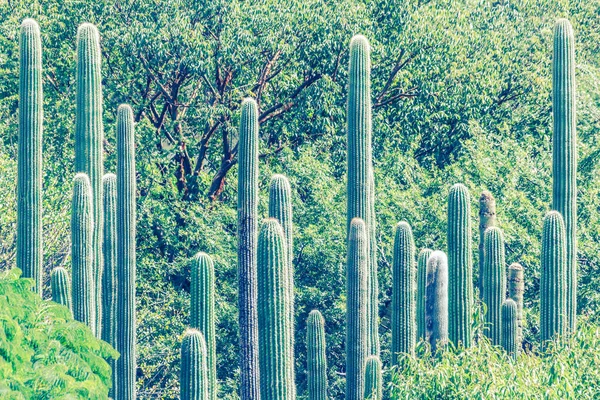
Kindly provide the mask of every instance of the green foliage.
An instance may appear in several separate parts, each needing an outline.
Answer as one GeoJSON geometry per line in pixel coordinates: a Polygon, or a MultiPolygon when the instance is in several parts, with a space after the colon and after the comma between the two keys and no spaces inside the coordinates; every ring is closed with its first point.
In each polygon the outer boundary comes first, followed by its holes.
{"type": "Polygon", "coordinates": [[[185,333],[181,346],[181,355],[180,400],[210,400],[209,391],[207,352],[207,346],[203,334],[199,331],[195,329],[188,329],[185,333]]]}
{"type": "Polygon", "coordinates": [[[68,273],[64,268],[59,266],[53,269],[50,276],[51,284],[52,300],[57,303],[65,306],[71,311],[71,287],[69,278],[68,273]]]}
{"type": "Polygon", "coordinates": [[[483,287],[482,300],[485,304],[487,311],[485,332],[494,345],[501,345],[502,323],[501,309],[506,297],[506,277],[505,254],[505,244],[503,232],[500,228],[494,227],[490,227],[485,231],[484,250],[485,259],[482,283],[483,287]]]}
{"type": "Polygon", "coordinates": [[[383,400],[383,389],[382,364],[378,356],[372,356],[367,357],[365,364],[365,392],[364,399],[373,400],[383,400]]]}
{"type": "Polygon", "coordinates": [[[325,331],[324,326],[325,322],[323,317],[318,310],[312,310],[309,314],[307,322],[307,370],[308,392],[308,400],[327,400],[327,368],[325,331]]]}
{"type": "Polygon", "coordinates": [[[426,335],[425,339],[429,343],[432,353],[445,346],[448,340],[448,263],[446,254],[441,251],[433,251],[427,262],[426,289],[426,312],[425,316],[426,328],[426,335]]]}

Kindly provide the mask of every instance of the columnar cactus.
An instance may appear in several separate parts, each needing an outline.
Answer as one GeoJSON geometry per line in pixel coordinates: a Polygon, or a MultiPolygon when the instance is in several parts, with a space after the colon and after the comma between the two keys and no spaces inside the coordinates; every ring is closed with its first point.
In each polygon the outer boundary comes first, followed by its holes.
{"type": "Polygon", "coordinates": [[[257,242],[258,194],[258,132],[259,128],[257,103],[252,99],[248,98],[242,102],[238,147],[238,199],[237,204],[238,218],[238,304],[240,335],[240,369],[241,375],[240,396],[242,400],[260,400],[260,385],[258,353],[257,292],[257,266],[256,262],[257,242]]]}
{"type": "Polygon", "coordinates": [[[207,349],[204,337],[202,333],[195,329],[189,329],[186,332],[182,342],[181,351],[180,386],[180,400],[209,400],[208,370],[207,365],[207,349]]]}
{"type": "Polygon", "coordinates": [[[51,282],[52,300],[55,302],[63,305],[70,309],[71,309],[70,284],[68,273],[65,268],[59,266],[53,269],[51,273],[51,282]]]}
{"type": "Polygon", "coordinates": [[[378,356],[371,355],[367,359],[365,365],[365,388],[364,399],[373,400],[383,400],[383,392],[382,388],[383,384],[382,371],[382,364],[378,356]]]}
{"type": "Polygon", "coordinates": [[[368,41],[364,36],[358,35],[352,38],[350,45],[349,86],[347,108],[347,167],[348,171],[347,190],[347,229],[349,234],[352,218],[360,218],[364,221],[368,235],[367,252],[369,256],[367,263],[367,322],[368,326],[367,343],[369,354],[379,354],[378,323],[378,291],[376,279],[377,274],[376,263],[370,264],[375,260],[374,251],[371,247],[374,236],[374,226],[370,223],[374,216],[372,203],[373,199],[371,192],[374,188],[372,168],[371,141],[372,130],[371,121],[370,59],[370,46],[368,41]]]}
{"type": "Polygon", "coordinates": [[[444,347],[448,340],[448,263],[446,254],[441,251],[434,251],[429,258],[427,264],[426,291],[426,340],[430,345],[432,353],[435,353],[438,348],[444,347]]]}
{"type": "Polygon", "coordinates": [[[494,345],[501,345],[501,308],[506,296],[505,248],[504,239],[501,229],[495,227],[491,227],[486,230],[484,240],[485,247],[484,256],[485,261],[483,277],[483,301],[486,305],[487,309],[486,320],[487,325],[486,330],[486,334],[494,345]]]}
{"type": "Polygon", "coordinates": [[[265,400],[290,400],[295,399],[295,391],[293,379],[293,361],[290,357],[291,353],[289,335],[291,331],[289,327],[289,275],[288,260],[285,237],[282,227],[276,219],[270,218],[263,222],[258,239],[258,311],[260,370],[260,382],[261,398],[265,400]]]}
{"type": "Polygon", "coordinates": [[[368,341],[371,355],[380,355],[379,330],[379,291],[378,276],[377,253],[376,225],[375,202],[375,193],[374,172],[372,167],[370,173],[369,186],[370,194],[368,235],[369,243],[369,262],[368,289],[367,287],[368,298],[367,302],[368,306],[367,314],[368,318],[368,341]]]}
{"type": "Polygon", "coordinates": [[[327,371],[326,348],[324,324],[324,319],[319,311],[314,310],[309,313],[307,321],[307,366],[308,400],[327,400],[327,371]]]}
{"type": "Polygon", "coordinates": [[[117,277],[117,334],[116,349],[120,354],[116,366],[116,380],[114,388],[115,400],[126,400],[135,399],[136,395],[135,390],[136,365],[135,350],[136,334],[135,330],[136,324],[135,299],[136,279],[136,181],[135,156],[135,141],[133,111],[128,105],[120,105],[117,112],[117,239],[117,257],[116,261],[117,277]]]}
{"type": "Polygon", "coordinates": [[[489,227],[496,226],[496,201],[492,194],[488,191],[483,191],[479,199],[479,243],[478,247],[479,253],[479,265],[478,288],[480,297],[482,296],[483,290],[484,258],[485,258],[484,243],[485,232],[489,227]]]}
{"type": "Polygon", "coordinates": [[[524,274],[523,267],[518,263],[512,263],[508,269],[508,297],[517,303],[517,322],[519,339],[522,340],[523,314],[523,305],[524,283],[524,274]]]}
{"type": "Polygon", "coordinates": [[[471,346],[472,336],[471,332],[472,320],[473,288],[472,277],[472,257],[470,195],[467,188],[461,184],[455,184],[450,191],[448,199],[448,226],[447,230],[448,250],[449,285],[449,340],[456,345],[462,344],[465,348],[471,346]]]}
{"type": "Polygon", "coordinates": [[[564,335],[568,329],[567,306],[567,285],[568,281],[566,252],[566,229],[561,214],[556,211],[550,211],[544,218],[542,239],[540,293],[540,329],[542,342],[550,340],[556,335],[564,335]]]}
{"type": "Polygon", "coordinates": [[[16,260],[17,267],[21,269],[23,277],[32,278],[35,283],[35,291],[42,296],[42,261],[43,256],[42,243],[42,144],[43,118],[42,63],[42,56],[40,32],[38,24],[32,19],[25,19],[21,24],[20,39],[19,112],[18,170],[17,185],[17,237],[16,260]]]}
{"type": "Polygon", "coordinates": [[[71,247],[72,269],[72,289],[73,315],[75,319],[88,325],[92,331],[95,331],[95,309],[93,305],[94,296],[93,287],[93,251],[92,242],[94,221],[93,216],[92,190],[88,176],[83,173],[77,173],[74,179],[71,220],[71,247]]]}
{"type": "Polygon", "coordinates": [[[103,197],[102,193],[103,161],[103,142],[104,138],[102,114],[101,55],[98,29],[90,23],[84,23],[79,26],[77,36],[76,115],[75,140],[75,171],[87,174],[90,180],[93,196],[93,209],[94,223],[92,243],[93,257],[93,272],[92,293],[94,293],[93,304],[95,311],[95,331],[97,336],[101,337],[102,305],[102,233],[103,226],[102,207],[103,197]]]}
{"type": "Polygon", "coordinates": [[[369,256],[368,251],[368,235],[364,221],[359,218],[355,218],[351,221],[348,239],[347,268],[346,341],[346,400],[362,400],[364,393],[364,365],[367,355],[367,268],[369,256]]]}
{"type": "Polygon", "coordinates": [[[203,333],[207,347],[207,359],[209,396],[211,400],[217,400],[216,350],[215,315],[215,287],[214,264],[212,258],[206,253],[200,252],[195,257],[192,263],[191,270],[191,291],[190,314],[190,326],[197,329],[203,333]]]}
{"type": "Polygon", "coordinates": [[[559,19],[556,23],[554,30],[553,85],[553,194],[552,208],[558,211],[563,216],[566,232],[566,272],[567,276],[566,297],[568,330],[574,331],[576,327],[577,289],[577,187],[576,183],[577,165],[576,114],[575,51],[573,28],[567,19],[559,19]]]}
{"type": "Polygon", "coordinates": [[[507,299],[502,306],[502,345],[505,350],[513,359],[517,357],[520,345],[518,330],[517,304],[511,299],[507,299]]]}
{"type": "Polygon", "coordinates": [[[427,268],[427,263],[430,256],[433,251],[430,249],[422,249],[418,256],[417,267],[417,282],[416,313],[417,335],[417,340],[425,339],[426,335],[426,317],[425,319],[426,311],[426,290],[427,268]]]}
{"type": "Polygon", "coordinates": [[[392,292],[392,344],[391,348],[392,358],[392,364],[396,366],[399,353],[404,353],[413,354],[416,340],[416,299],[415,294],[416,290],[415,261],[415,249],[413,236],[411,228],[407,222],[404,221],[397,224],[394,243],[394,253],[392,271],[392,279],[393,283],[392,292]]]}

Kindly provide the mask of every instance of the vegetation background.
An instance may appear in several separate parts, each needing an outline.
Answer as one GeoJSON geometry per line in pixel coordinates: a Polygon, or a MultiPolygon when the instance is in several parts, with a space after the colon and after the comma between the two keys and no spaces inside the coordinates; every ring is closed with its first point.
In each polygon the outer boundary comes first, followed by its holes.
{"type": "Polygon", "coordinates": [[[23,18],[34,17],[41,25],[44,57],[44,216],[46,273],[59,264],[70,268],[68,214],[74,165],[73,141],[75,106],[75,34],[81,22],[96,23],[102,35],[106,171],[115,169],[115,117],[118,103],[130,103],[136,114],[138,189],[138,377],[140,398],[177,398],[180,341],[189,317],[189,258],[200,250],[213,255],[216,264],[218,373],[223,398],[236,398],[237,374],[236,243],[236,141],[239,103],[247,95],[257,98],[261,115],[261,213],[266,216],[267,186],[272,172],[288,175],[294,192],[296,311],[296,365],[299,393],[305,393],[305,320],[310,310],[319,309],[326,319],[331,395],[339,399],[343,392],[345,313],[345,109],[349,39],[358,32],[368,37],[372,46],[373,136],[378,224],[382,349],[389,349],[389,296],[392,229],[397,221],[406,220],[412,225],[418,248],[445,249],[446,195],[452,183],[462,182],[471,190],[474,210],[481,190],[490,190],[497,198],[498,221],[507,239],[507,262],[519,261],[525,268],[528,341],[536,337],[541,221],[551,202],[551,78],[552,28],[557,17],[569,17],[576,35],[579,166],[579,312],[592,323],[600,313],[600,188],[598,184],[600,139],[600,1],[354,0],[243,1],[239,0],[43,1],[0,0],[0,199],[0,268],[14,265],[18,73],[18,29],[23,18]]]}

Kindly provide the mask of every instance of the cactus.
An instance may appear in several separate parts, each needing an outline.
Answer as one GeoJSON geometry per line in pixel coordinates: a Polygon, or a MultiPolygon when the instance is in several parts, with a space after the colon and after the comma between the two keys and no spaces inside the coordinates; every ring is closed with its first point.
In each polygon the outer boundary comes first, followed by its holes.
{"type": "Polygon", "coordinates": [[[359,218],[354,218],[351,222],[348,238],[347,269],[346,342],[346,400],[362,400],[364,393],[364,364],[367,354],[367,280],[368,250],[368,240],[367,231],[364,221],[359,218]]]}
{"type": "Polygon", "coordinates": [[[209,400],[208,370],[207,363],[207,349],[205,340],[203,334],[199,331],[195,329],[189,329],[186,332],[182,342],[181,349],[180,389],[180,400],[209,400]]]}
{"type": "Polygon", "coordinates": [[[561,214],[556,211],[550,211],[544,218],[543,226],[541,260],[540,297],[540,330],[542,343],[551,339],[556,335],[564,335],[568,329],[567,304],[567,285],[568,281],[566,252],[566,229],[561,214]]]}
{"type": "Polygon", "coordinates": [[[576,180],[577,170],[576,103],[574,36],[572,27],[569,21],[565,19],[559,19],[556,23],[554,30],[553,85],[553,166],[552,170],[553,182],[553,194],[552,209],[559,211],[564,220],[566,235],[566,272],[567,276],[566,291],[567,316],[568,330],[574,333],[576,326],[577,294],[577,189],[576,180]]]}
{"type": "Polygon", "coordinates": [[[412,231],[410,225],[404,221],[397,224],[394,243],[394,253],[392,271],[392,279],[393,283],[392,294],[392,313],[391,317],[392,323],[392,344],[391,348],[392,358],[392,364],[397,365],[398,354],[403,353],[414,354],[416,338],[416,315],[415,311],[416,305],[415,289],[416,285],[415,276],[415,249],[412,231]]]}
{"type": "Polygon", "coordinates": [[[307,366],[308,400],[327,400],[327,371],[326,348],[324,325],[324,319],[319,311],[314,310],[309,313],[307,321],[307,366]]]}
{"type": "Polygon", "coordinates": [[[256,260],[257,242],[258,194],[258,111],[256,102],[252,99],[247,98],[242,103],[238,147],[239,170],[238,175],[238,285],[238,304],[240,335],[240,367],[241,379],[240,394],[241,400],[259,400],[260,396],[258,351],[257,296],[257,267],[256,260]]]}
{"type": "Polygon", "coordinates": [[[518,314],[516,302],[511,299],[507,299],[502,306],[502,346],[511,358],[515,359],[517,357],[520,345],[518,330],[518,314]]]}
{"type": "Polygon", "coordinates": [[[441,251],[434,251],[429,258],[427,264],[426,289],[426,340],[430,345],[432,353],[436,352],[438,348],[444,347],[448,340],[448,263],[446,254],[441,251]]]}
{"type": "Polygon", "coordinates": [[[496,226],[496,202],[492,194],[488,191],[483,191],[480,197],[479,202],[479,243],[478,247],[479,253],[479,265],[478,288],[480,297],[482,297],[483,289],[484,257],[485,258],[484,244],[485,232],[489,227],[496,226]]]}
{"type": "Polygon", "coordinates": [[[508,269],[508,297],[517,303],[517,315],[518,337],[520,342],[523,338],[522,334],[523,322],[523,305],[524,283],[524,274],[523,267],[518,263],[512,263],[508,269]]]}
{"type": "Polygon", "coordinates": [[[368,296],[367,301],[368,308],[367,313],[368,318],[367,321],[368,327],[367,340],[369,344],[370,354],[379,356],[380,352],[379,333],[379,291],[378,276],[377,253],[376,229],[375,198],[375,188],[373,167],[370,171],[369,187],[370,192],[369,217],[368,235],[369,241],[369,264],[367,281],[368,285],[367,292],[368,296]]]}
{"type": "Polygon", "coordinates": [[[427,263],[432,251],[431,249],[422,249],[418,256],[417,269],[417,281],[416,314],[417,336],[417,340],[425,339],[426,335],[426,321],[425,317],[426,313],[425,307],[426,299],[426,291],[427,263]]]}
{"type": "Polygon", "coordinates": [[[103,225],[102,206],[103,197],[102,193],[103,161],[103,143],[104,137],[102,115],[101,58],[98,29],[90,23],[84,23],[79,26],[77,34],[76,116],[75,139],[75,171],[86,173],[89,177],[93,195],[93,209],[94,223],[92,243],[93,257],[93,272],[92,293],[94,293],[93,304],[95,311],[95,330],[96,336],[101,337],[102,305],[102,269],[103,265],[102,256],[102,229],[103,225]]]}
{"type": "Polygon", "coordinates": [[[115,370],[116,379],[114,388],[115,400],[124,400],[135,399],[135,385],[136,369],[135,346],[136,338],[135,331],[136,323],[135,300],[136,276],[136,195],[135,142],[133,111],[128,105],[120,105],[117,112],[117,239],[117,257],[116,261],[117,277],[117,308],[118,312],[116,349],[120,354],[115,370]]]}
{"type": "Polygon", "coordinates": [[[455,184],[450,191],[448,199],[448,227],[447,231],[448,247],[449,289],[449,340],[456,345],[461,344],[465,347],[470,347],[472,339],[471,329],[472,323],[473,292],[472,273],[472,257],[470,195],[467,188],[461,184],[455,184]]]}
{"type": "Polygon", "coordinates": [[[52,300],[57,303],[65,306],[71,310],[70,283],[68,273],[64,268],[59,266],[53,269],[51,273],[51,282],[52,300]]]}
{"type": "Polygon", "coordinates": [[[33,279],[35,283],[35,290],[41,297],[42,293],[42,264],[43,260],[42,235],[42,151],[43,116],[42,68],[42,56],[40,30],[37,22],[32,19],[25,19],[21,26],[20,35],[19,116],[18,166],[17,189],[17,234],[16,263],[24,277],[33,279]]]}
{"type": "Polygon", "coordinates": [[[367,359],[365,365],[365,388],[364,399],[373,400],[383,400],[382,387],[383,382],[382,373],[382,364],[378,356],[371,355],[367,359]]]}
{"type": "Polygon", "coordinates": [[[506,291],[505,252],[504,238],[501,229],[495,227],[491,227],[486,230],[484,241],[485,246],[484,257],[485,261],[483,279],[483,301],[486,305],[487,309],[486,320],[487,325],[486,334],[490,339],[493,345],[501,345],[501,335],[502,331],[501,322],[501,307],[505,299],[506,291]]]}
{"type": "Polygon", "coordinates": [[[293,379],[293,361],[290,357],[291,353],[289,335],[291,331],[289,327],[289,275],[288,259],[284,232],[278,221],[272,217],[263,222],[258,239],[258,294],[257,298],[258,311],[260,370],[260,384],[261,398],[265,400],[288,400],[295,399],[295,391],[293,379]]]}
{"type": "Polygon", "coordinates": [[[95,308],[93,307],[94,293],[92,289],[93,277],[93,252],[92,241],[94,220],[93,219],[92,191],[88,176],[83,173],[77,173],[73,181],[74,185],[73,189],[71,223],[71,251],[73,276],[72,295],[73,315],[75,320],[85,323],[94,333],[95,329],[95,308]]]}
{"type": "Polygon", "coordinates": [[[207,350],[207,357],[208,379],[207,383],[209,392],[209,398],[213,400],[217,399],[216,350],[215,317],[215,280],[213,259],[207,254],[200,251],[195,257],[192,263],[191,270],[191,291],[190,314],[190,326],[199,330],[203,333],[206,342],[207,350]]]}
{"type": "Polygon", "coordinates": [[[347,139],[348,143],[347,158],[348,177],[347,184],[347,231],[349,236],[351,222],[353,218],[360,218],[364,221],[368,235],[367,252],[369,256],[367,263],[367,322],[368,326],[367,339],[368,354],[379,354],[378,323],[378,294],[376,278],[377,272],[374,253],[375,249],[371,249],[375,234],[372,222],[374,218],[372,189],[374,189],[371,148],[371,101],[370,78],[370,46],[368,41],[364,36],[358,35],[352,38],[350,45],[349,83],[347,110],[347,139]]]}

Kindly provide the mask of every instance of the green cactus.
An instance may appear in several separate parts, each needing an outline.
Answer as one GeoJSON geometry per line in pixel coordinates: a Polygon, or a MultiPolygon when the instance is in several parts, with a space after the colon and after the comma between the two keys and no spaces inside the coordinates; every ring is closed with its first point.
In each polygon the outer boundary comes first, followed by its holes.
{"type": "Polygon", "coordinates": [[[455,184],[450,191],[448,199],[448,227],[447,231],[448,249],[449,289],[449,340],[456,345],[461,344],[465,347],[470,347],[472,340],[471,328],[472,324],[473,291],[472,274],[472,249],[470,199],[469,190],[463,184],[455,184]]]}
{"type": "Polygon", "coordinates": [[[238,304],[240,335],[240,371],[241,377],[240,394],[241,400],[260,400],[260,383],[258,355],[257,292],[257,241],[258,195],[258,132],[259,128],[257,103],[252,99],[246,98],[242,103],[238,147],[238,199],[237,204],[238,218],[238,304]]]}
{"type": "Polygon", "coordinates": [[[478,247],[479,253],[479,265],[478,288],[480,297],[482,297],[483,289],[483,283],[482,279],[484,271],[484,256],[485,258],[484,244],[485,232],[489,227],[496,226],[496,202],[492,194],[488,191],[483,191],[479,200],[479,243],[478,247]]]}
{"type": "Polygon", "coordinates": [[[550,211],[545,216],[543,226],[541,260],[540,297],[540,330],[542,343],[551,339],[556,335],[564,335],[568,329],[567,306],[567,288],[568,278],[567,271],[566,230],[563,219],[560,213],[556,211],[550,211]]]}
{"type": "Polygon", "coordinates": [[[195,257],[192,263],[191,270],[191,291],[190,314],[190,326],[197,329],[202,332],[205,338],[207,347],[207,359],[209,396],[211,400],[216,400],[218,395],[216,368],[216,344],[215,321],[215,287],[214,264],[212,258],[206,253],[200,252],[195,257]]]}
{"type": "Polygon", "coordinates": [[[430,256],[433,251],[430,249],[422,249],[419,254],[417,264],[417,268],[416,313],[417,335],[417,340],[424,340],[426,337],[426,321],[425,317],[426,313],[425,305],[426,303],[426,290],[427,268],[427,263],[430,256]]]}
{"type": "Polygon", "coordinates": [[[95,330],[96,336],[101,337],[102,305],[102,235],[103,225],[102,206],[103,196],[102,192],[103,162],[103,142],[104,138],[102,114],[101,55],[98,29],[90,23],[84,23],[79,26],[77,34],[76,116],[75,139],[75,166],[76,172],[82,172],[87,174],[90,180],[93,196],[93,209],[94,223],[92,243],[93,257],[93,272],[92,293],[94,293],[93,304],[95,311],[95,330]]]}
{"type": "Polygon", "coordinates": [[[490,339],[493,345],[501,345],[501,336],[502,332],[501,319],[501,308],[506,296],[505,248],[504,239],[502,230],[496,227],[491,227],[486,230],[484,240],[485,246],[484,257],[485,261],[483,279],[483,301],[486,305],[487,309],[486,320],[487,325],[485,333],[490,339]]]}
{"type": "Polygon", "coordinates": [[[367,268],[369,258],[368,251],[368,233],[364,221],[359,218],[355,218],[351,221],[348,239],[347,266],[346,342],[346,400],[362,400],[364,393],[364,365],[367,355],[367,268]]]}
{"type": "Polygon", "coordinates": [[[265,400],[290,400],[295,399],[295,389],[293,379],[293,369],[294,361],[290,358],[291,352],[289,335],[291,331],[289,327],[289,273],[288,260],[285,237],[282,227],[276,219],[270,218],[263,222],[258,239],[258,290],[257,294],[259,338],[260,372],[260,382],[261,398],[265,400]]]}
{"type": "Polygon", "coordinates": [[[43,114],[42,65],[42,56],[40,30],[37,22],[32,19],[25,19],[21,25],[19,47],[20,60],[19,91],[19,128],[17,194],[17,233],[16,262],[17,266],[22,272],[23,277],[32,278],[35,283],[35,290],[41,297],[42,293],[43,256],[42,241],[42,148],[43,114]]]}
{"type": "Polygon", "coordinates": [[[392,326],[392,342],[391,349],[393,365],[397,365],[397,358],[400,353],[414,354],[416,339],[416,303],[415,249],[414,241],[411,226],[404,221],[397,224],[394,243],[394,253],[392,271],[392,310],[391,314],[392,326]]]}
{"type": "Polygon", "coordinates": [[[446,254],[441,251],[434,251],[429,258],[427,264],[426,289],[426,340],[430,345],[432,353],[445,346],[448,340],[448,263],[446,254]]]}
{"type": "Polygon", "coordinates": [[[327,371],[326,348],[324,324],[324,319],[319,311],[314,310],[309,313],[307,321],[307,366],[308,400],[327,400],[327,371]]]}
{"type": "Polygon", "coordinates": [[[355,218],[362,218],[366,226],[369,241],[367,245],[367,253],[370,257],[367,261],[367,322],[368,326],[367,339],[368,354],[379,354],[378,323],[378,308],[377,267],[374,254],[375,248],[371,249],[375,235],[373,220],[374,216],[373,201],[374,197],[371,193],[374,189],[371,148],[371,137],[372,133],[371,120],[370,58],[370,46],[368,41],[363,35],[357,35],[352,38],[350,45],[349,86],[347,108],[347,139],[348,143],[347,158],[348,177],[347,186],[347,230],[349,235],[351,220],[355,218]]]}
{"type": "Polygon", "coordinates": [[[552,170],[553,182],[553,194],[552,209],[558,211],[563,216],[566,232],[566,272],[567,278],[566,295],[568,331],[574,332],[576,328],[577,292],[577,189],[576,181],[577,169],[576,110],[575,59],[575,49],[573,29],[568,19],[559,19],[556,23],[554,30],[553,85],[553,166],[552,170]]]}
{"type": "Polygon", "coordinates": [[[382,372],[382,364],[378,356],[371,355],[367,359],[365,365],[365,388],[364,399],[373,400],[383,400],[383,394],[382,387],[383,383],[382,372]]]}
{"type": "Polygon", "coordinates": [[[117,217],[117,256],[116,260],[117,278],[117,333],[116,350],[121,354],[116,363],[114,392],[116,400],[126,400],[135,399],[136,360],[135,355],[136,331],[135,293],[136,285],[136,180],[135,157],[135,140],[133,112],[129,105],[119,105],[117,113],[117,217]]]}
{"type": "Polygon", "coordinates": [[[93,251],[92,242],[94,222],[93,218],[92,191],[88,176],[83,173],[77,173],[73,181],[73,189],[71,223],[71,232],[72,282],[72,302],[74,319],[87,324],[94,333],[95,329],[95,308],[93,307],[94,293],[92,289],[93,277],[93,251]]]}
{"type": "Polygon", "coordinates": [[[71,310],[70,283],[68,273],[65,268],[59,266],[53,269],[51,273],[51,282],[52,300],[57,303],[65,306],[71,310]]]}
{"type": "Polygon", "coordinates": [[[514,359],[517,357],[520,345],[518,331],[518,314],[516,302],[511,299],[507,299],[502,306],[502,345],[506,352],[514,359]]]}
{"type": "Polygon", "coordinates": [[[512,263],[508,269],[508,297],[517,303],[517,318],[518,334],[519,340],[522,340],[523,316],[523,305],[524,283],[524,274],[523,267],[518,263],[512,263]]]}
{"type": "Polygon", "coordinates": [[[195,329],[188,329],[182,341],[181,350],[180,389],[180,400],[210,400],[209,392],[206,342],[202,333],[195,329]]]}

